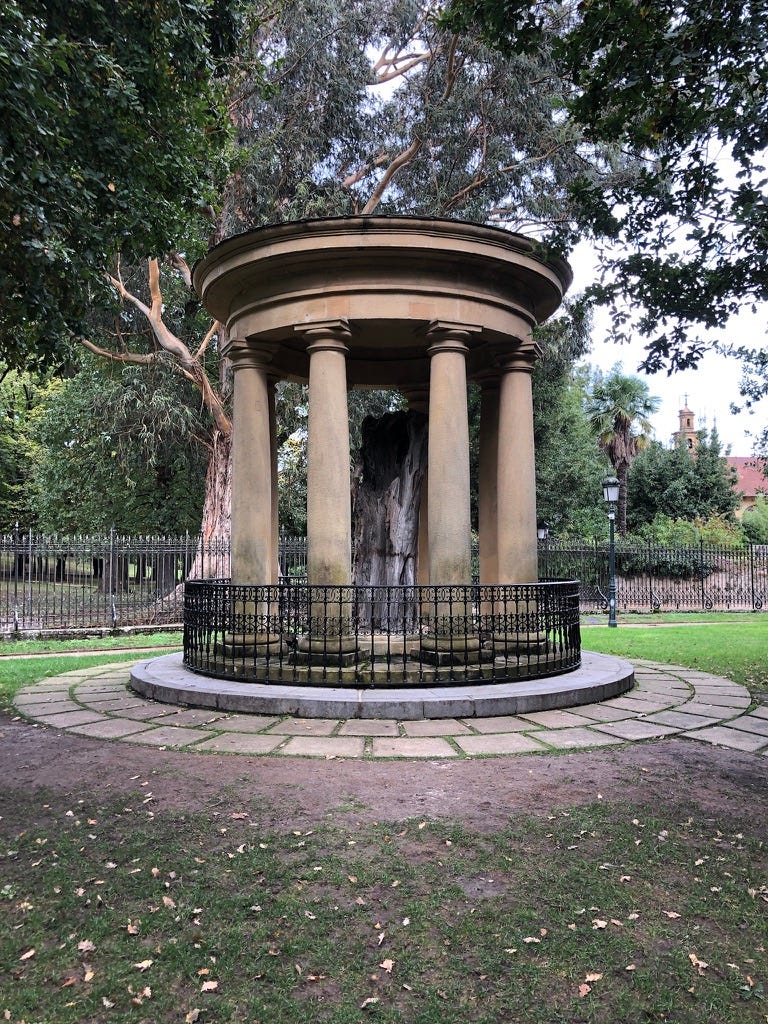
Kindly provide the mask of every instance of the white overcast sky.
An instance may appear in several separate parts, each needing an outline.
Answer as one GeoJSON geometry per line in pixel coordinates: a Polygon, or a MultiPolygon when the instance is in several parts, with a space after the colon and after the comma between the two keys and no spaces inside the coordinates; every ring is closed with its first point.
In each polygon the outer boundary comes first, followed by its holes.
{"type": "MultiPolygon", "coordinates": [[[[592,351],[584,361],[605,371],[620,362],[625,373],[638,375],[647,381],[650,393],[662,399],[659,411],[652,418],[656,439],[667,445],[678,425],[678,412],[687,398],[687,403],[696,415],[696,425],[711,430],[715,424],[724,446],[730,446],[730,454],[747,456],[753,453],[753,441],[749,434],[759,434],[768,422],[768,399],[764,399],[752,413],[731,414],[730,403],[739,401],[738,386],[742,371],[738,360],[711,352],[706,354],[696,369],[668,375],[663,372],[647,376],[637,369],[644,356],[643,340],[620,346],[607,340],[609,322],[607,313],[598,310],[594,319],[592,351]]],[[[728,329],[719,336],[721,340],[753,347],[764,347],[768,326],[768,307],[763,306],[756,314],[744,313],[732,321],[728,329]]],[[[586,246],[579,246],[569,260],[574,272],[574,282],[570,294],[575,294],[591,283],[595,275],[594,257],[586,246]]]]}

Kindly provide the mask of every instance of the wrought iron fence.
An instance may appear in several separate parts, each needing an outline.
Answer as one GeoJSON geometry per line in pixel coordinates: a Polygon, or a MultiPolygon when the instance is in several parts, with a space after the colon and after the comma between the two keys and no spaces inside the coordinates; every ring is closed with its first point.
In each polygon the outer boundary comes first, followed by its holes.
{"type": "MultiPolygon", "coordinates": [[[[0,537],[0,633],[116,628],[181,623],[183,611],[182,584],[188,578],[227,578],[230,572],[228,543],[220,540],[204,541],[193,535],[157,537],[124,536],[114,531],[98,536],[46,536],[19,530],[0,537]]],[[[617,600],[619,611],[712,610],[760,610],[768,607],[768,546],[753,545],[742,548],[724,548],[701,544],[674,548],[618,542],[617,549],[617,600]]],[[[540,576],[552,579],[579,579],[581,611],[598,611],[607,607],[608,579],[608,544],[587,544],[548,540],[539,545],[540,576]]],[[[280,581],[301,581],[306,575],[306,538],[280,535],[280,581]]],[[[379,614],[391,614],[385,607],[379,614]]]]}
{"type": "MultiPolygon", "coordinates": [[[[704,544],[669,547],[620,541],[616,544],[617,609],[624,612],[761,610],[768,605],[768,545],[725,547],[704,544]]],[[[539,548],[539,565],[541,573],[551,577],[566,575],[580,580],[580,600],[582,611],[606,610],[608,601],[608,543],[576,544],[563,541],[543,541],[539,548]]]]}
{"type": "Polygon", "coordinates": [[[502,586],[314,586],[299,582],[260,587],[207,580],[186,582],[184,610],[184,663],[191,670],[219,678],[296,685],[398,687],[517,681],[544,677],[572,670],[580,665],[578,581],[558,581],[502,586]]]}

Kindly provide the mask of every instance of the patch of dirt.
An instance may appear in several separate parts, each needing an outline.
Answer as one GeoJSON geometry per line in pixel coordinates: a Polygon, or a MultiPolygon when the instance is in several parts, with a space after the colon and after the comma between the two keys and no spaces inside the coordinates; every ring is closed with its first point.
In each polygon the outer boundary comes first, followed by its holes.
{"type": "Polygon", "coordinates": [[[0,766],[5,800],[13,800],[13,791],[47,791],[63,800],[124,798],[151,793],[151,809],[197,812],[214,816],[248,811],[266,827],[304,828],[331,815],[339,822],[365,823],[416,818],[452,819],[481,832],[494,832],[518,812],[539,814],[599,800],[655,805],[684,803],[714,816],[768,823],[768,759],[674,738],[568,755],[522,755],[490,759],[380,762],[192,754],[90,739],[0,716],[0,766]]]}

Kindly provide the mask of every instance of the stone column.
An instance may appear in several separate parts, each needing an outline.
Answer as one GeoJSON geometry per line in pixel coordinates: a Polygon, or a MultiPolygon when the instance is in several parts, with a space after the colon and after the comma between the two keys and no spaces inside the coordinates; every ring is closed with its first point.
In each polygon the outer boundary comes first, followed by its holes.
{"type": "Polygon", "coordinates": [[[238,584],[269,585],[272,581],[272,488],[269,386],[266,372],[274,349],[267,345],[233,341],[227,353],[232,362],[234,377],[233,442],[231,544],[232,582],[238,584]]]}
{"type": "Polygon", "coordinates": [[[423,639],[422,648],[427,657],[432,652],[437,663],[474,660],[480,644],[473,634],[470,602],[462,598],[463,588],[471,585],[471,539],[469,449],[466,361],[467,342],[473,329],[464,325],[435,322],[430,326],[428,354],[430,358],[428,465],[428,515],[429,581],[431,585],[448,587],[447,593],[436,597],[429,615],[432,635],[423,639]]]}
{"type": "MultiPolygon", "coordinates": [[[[274,351],[271,346],[258,342],[233,341],[227,353],[233,364],[234,382],[231,542],[232,584],[266,588],[273,582],[273,560],[272,513],[273,495],[272,452],[270,421],[270,388],[266,370],[274,351]]],[[[276,596],[266,589],[245,592],[235,589],[233,593],[231,633],[225,645],[235,657],[244,656],[267,657],[280,651],[280,630],[276,596]]]]}
{"type": "MultiPolygon", "coordinates": [[[[522,348],[504,363],[500,380],[497,478],[498,528],[498,572],[500,584],[533,584],[538,582],[535,460],[533,426],[532,373],[538,350],[531,344],[522,348]]],[[[539,607],[534,593],[523,589],[499,601],[494,613],[494,647],[497,653],[518,656],[524,651],[529,659],[546,650],[547,637],[542,627],[539,607]]]]}
{"type": "Polygon", "coordinates": [[[498,507],[498,570],[500,583],[532,583],[538,581],[536,517],[536,493],[532,390],[531,378],[537,350],[533,346],[521,350],[502,367],[499,398],[497,495],[498,507]]]}
{"type": "Polygon", "coordinates": [[[279,507],[278,474],[277,432],[276,411],[276,378],[270,378],[268,382],[269,416],[270,444],[271,489],[271,512],[272,522],[271,526],[272,552],[271,562],[272,566],[272,584],[278,584],[280,573],[279,546],[279,507]]]}
{"type": "Polygon", "coordinates": [[[499,582],[498,554],[498,516],[497,483],[499,448],[499,382],[498,377],[482,381],[479,450],[478,510],[480,581],[481,585],[491,585],[499,582]]]}
{"type": "Polygon", "coordinates": [[[351,513],[349,435],[346,367],[347,341],[351,335],[345,320],[332,320],[296,328],[308,340],[309,382],[307,506],[307,566],[309,587],[334,588],[312,591],[309,635],[300,644],[300,650],[309,651],[310,659],[335,660],[354,650],[355,644],[349,633],[350,592],[351,580],[351,513]]]}

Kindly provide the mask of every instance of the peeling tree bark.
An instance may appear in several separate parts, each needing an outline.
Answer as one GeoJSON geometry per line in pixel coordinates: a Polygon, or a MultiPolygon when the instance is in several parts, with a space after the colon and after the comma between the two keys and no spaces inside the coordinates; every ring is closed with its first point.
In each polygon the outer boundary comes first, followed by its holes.
{"type": "MultiPolygon", "coordinates": [[[[427,453],[427,418],[423,413],[399,411],[378,418],[368,417],[362,423],[363,444],[360,453],[360,467],[354,491],[353,514],[353,582],[359,586],[413,586],[417,578],[419,507],[427,453]]],[[[384,600],[366,601],[361,608],[361,618],[374,629],[399,628],[413,615],[413,603],[394,605],[384,600]]]]}

